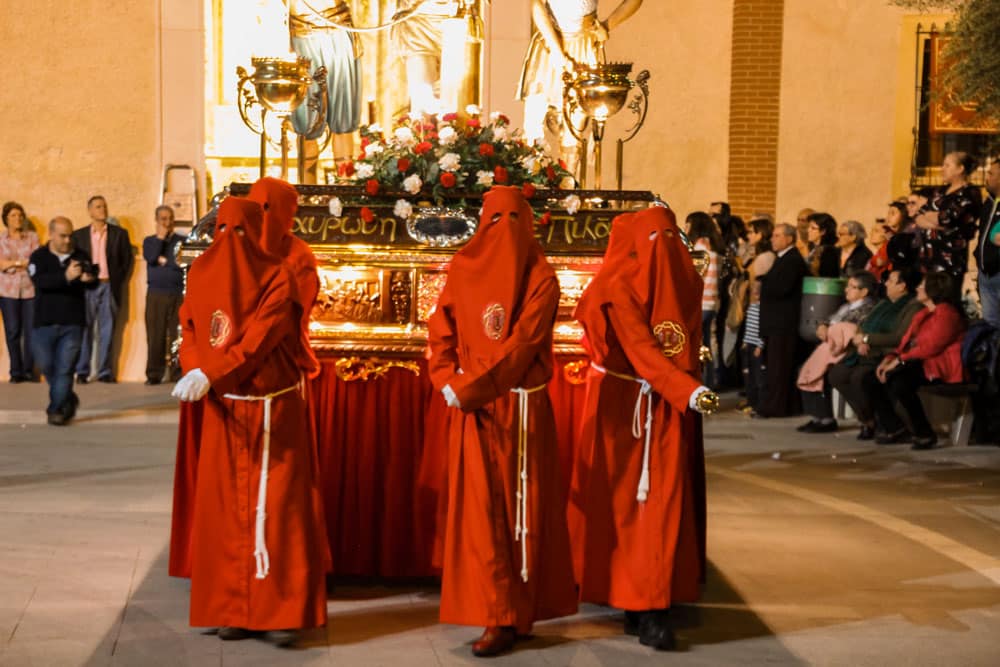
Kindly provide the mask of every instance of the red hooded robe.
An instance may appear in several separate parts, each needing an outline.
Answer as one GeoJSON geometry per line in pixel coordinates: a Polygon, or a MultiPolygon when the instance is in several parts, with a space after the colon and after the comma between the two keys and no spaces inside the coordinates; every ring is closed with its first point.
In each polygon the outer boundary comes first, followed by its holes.
{"type": "Polygon", "coordinates": [[[582,600],[635,611],[669,608],[672,603],[697,600],[704,569],[704,466],[699,416],[687,407],[691,394],[698,388],[702,282],[693,265],[670,210],[656,207],[614,220],[604,265],[578,304],[576,316],[583,326],[593,365],[589,377],[578,455],[575,461],[569,511],[575,570],[582,600]],[[642,485],[647,427],[649,431],[648,483],[642,485]],[[647,380],[650,394],[640,397],[641,378],[647,380]]]}
{"type": "Polygon", "coordinates": [[[204,402],[191,547],[192,575],[190,623],[194,626],[231,626],[256,630],[307,628],[326,624],[326,608],[323,560],[324,527],[314,507],[316,481],[306,420],[306,407],[298,386],[303,375],[299,311],[292,277],[279,258],[264,252],[259,245],[262,211],[257,203],[230,197],[220,206],[214,243],[190,268],[187,294],[180,313],[183,332],[181,363],[186,372],[199,367],[212,383],[204,402]],[[269,412],[270,436],[265,435],[269,412]],[[256,509],[263,498],[263,513],[256,509]]]}
{"type": "Polygon", "coordinates": [[[495,187],[484,198],[480,227],[472,240],[455,254],[438,305],[429,322],[429,372],[436,390],[450,384],[462,406],[450,419],[447,510],[440,615],[442,622],[478,626],[515,626],[520,633],[528,633],[534,621],[576,613],[576,603],[558,459],[554,418],[546,385],[553,372],[552,333],[559,297],[558,282],[533,234],[533,212],[517,188],[495,187]],[[519,499],[519,469],[525,471],[524,493],[519,499]],[[511,393],[516,387],[531,393],[511,393]]]}

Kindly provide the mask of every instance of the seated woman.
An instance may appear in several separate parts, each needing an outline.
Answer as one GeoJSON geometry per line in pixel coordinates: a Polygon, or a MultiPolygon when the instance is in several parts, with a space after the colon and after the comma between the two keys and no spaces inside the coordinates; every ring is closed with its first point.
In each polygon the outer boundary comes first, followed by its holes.
{"type": "Polygon", "coordinates": [[[859,325],[874,309],[877,281],[873,274],[862,271],[849,277],[845,290],[846,303],[827,321],[818,325],[816,333],[821,342],[803,366],[798,379],[804,411],[811,417],[810,421],[796,428],[799,432],[812,433],[822,433],[835,432],[838,428],[833,412],[826,372],[829,366],[843,358],[851,338],[859,325]],[[850,330],[838,325],[851,324],[850,330]]]}
{"type": "Polygon", "coordinates": [[[871,398],[877,426],[876,441],[879,445],[910,441],[912,433],[912,449],[931,449],[938,439],[928,420],[918,395],[919,387],[933,382],[960,383],[964,378],[960,350],[965,324],[962,313],[949,300],[954,292],[953,281],[950,275],[942,271],[927,274],[917,289],[917,299],[925,307],[916,314],[895,350],[885,356],[876,369],[865,376],[863,383],[865,393],[871,398]],[[909,435],[895,408],[898,404],[908,418],[910,428],[909,435]]]}
{"type": "Polygon", "coordinates": [[[880,301],[862,322],[852,341],[853,349],[839,362],[829,368],[827,378],[831,386],[843,395],[855,413],[861,425],[858,440],[870,440],[874,438],[875,420],[872,404],[862,386],[862,379],[874,370],[885,355],[897,346],[908,328],[914,316],[924,305],[915,299],[916,289],[923,277],[919,272],[891,270],[885,284],[886,298],[880,301]]]}

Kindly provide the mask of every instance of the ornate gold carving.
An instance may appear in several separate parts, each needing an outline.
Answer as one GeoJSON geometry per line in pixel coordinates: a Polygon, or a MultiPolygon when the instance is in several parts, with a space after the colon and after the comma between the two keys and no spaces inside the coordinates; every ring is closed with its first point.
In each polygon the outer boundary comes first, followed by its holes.
{"type": "Polygon", "coordinates": [[[380,272],[370,270],[326,271],[320,270],[321,287],[313,313],[313,317],[316,321],[377,323],[383,321],[382,297],[380,272]]]}
{"type": "Polygon", "coordinates": [[[713,361],[713,355],[711,350],[709,346],[701,345],[699,352],[699,358],[700,362],[704,363],[708,363],[713,361]]]}
{"type": "Polygon", "coordinates": [[[559,310],[561,315],[571,316],[572,312],[586,288],[593,278],[593,274],[563,269],[556,272],[560,290],[559,310]]]}
{"type": "Polygon", "coordinates": [[[416,361],[400,360],[382,360],[376,357],[369,358],[349,357],[342,357],[335,362],[335,373],[339,379],[346,382],[365,381],[382,378],[391,368],[399,368],[407,370],[419,376],[421,371],[416,361]]]}
{"type": "Polygon", "coordinates": [[[667,320],[658,324],[654,327],[653,332],[661,346],[661,350],[665,357],[671,357],[676,356],[682,352],[687,342],[687,336],[682,326],[676,322],[667,320]]]}
{"type": "Polygon", "coordinates": [[[394,321],[399,324],[405,324],[411,321],[411,281],[410,272],[406,271],[393,271],[391,275],[390,290],[390,296],[394,321]]]}
{"type": "Polygon", "coordinates": [[[419,276],[417,292],[417,322],[426,323],[435,310],[439,298],[447,279],[447,273],[441,272],[435,272],[431,273],[423,273],[419,276]]]}
{"type": "Polygon", "coordinates": [[[703,414],[710,415],[718,411],[720,404],[720,397],[716,392],[708,391],[700,394],[696,399],[696,405],[699,412],[703,414]]]}
{"type": "Polygon", "coordinates": [[[572,385],[581,385],[585,383],[589,367],[589,362],[585,360],[581,360],[567,363],[563,368],[563,374],[565,379],[572,385]]]}

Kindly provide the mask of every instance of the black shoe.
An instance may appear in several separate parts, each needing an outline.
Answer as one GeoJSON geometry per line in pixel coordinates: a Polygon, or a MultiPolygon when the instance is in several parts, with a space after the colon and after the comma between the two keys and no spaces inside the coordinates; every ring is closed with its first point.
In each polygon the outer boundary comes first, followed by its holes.
{"type": "Polygon", "coordinates": [[[905,429],[901,429],[893,433],[883,433],[874,435],[876,444],[883,445],[896,444],[906,442],[908,438],[908,435],[905,429]]]}
{"type": "Polygon", "coordinates": [[[76,379],[76,383],[79,384],[88,384],[89,382],[89,377],[85,374],[78,374],[76,379]]]}
{"type": "Polygon", "coordinates": [[[161,380],[157,379],[148,379],[143,383],[147,386],[153,386],[161,384],[161,380]]]}
{"type": "Polygon", "coordinates": [[[284,648],[293,646],[298,639],[299,635],[298,630],[274,630],[265,633],[265,640],[273,644],[278,647],[284,648]]]}
{"type": "Polygon", "coordinates": [[[98,382],[110,384],[112,384],[116,383],[116,379],[110,376],[101,376],[99,377],[98,378],[98,382]]]}
{"type": "Polygon", "coordinates": [[[911,447],[912,450],[926,450],[934,448],[937,442],[937,438],[936,434],[930,434],[932,435],[921,437],[914,437],[912,446],[911,447]]]}
{"type": "Polygon", "coordinates": [[[866,441],[873,440],[875,437],[874,429],[867,425],[862,425],[856,440],[862,441],[866,441]]]}
{"type": "Polygon", "coordinates": [[[819,422],[815,419],[811,419],[810,421],[801,425],[796,428],[797,431],[803,433],[810,433],[815,432],[815,428],[819,426],[819,422]]]}
{"type": "Polygon", "coordinates": [[[219,627],[217,635],[220,639],[226,641],[230,641],[247,639],[252,637],[256,634],[249,630],[242,628],[227,626],[219,627]]]}
{"type": "Polygon", "coordinates": [[[66,425],[68,421],[66,417],[63,413],[59,412],[53,413],[48,413],[47,418],[48,425],[62,426],[66,425]]]}
{"type": "Polygon", "coordinates": [[[65,417],[67,422],[71,420],[75,417],[80,401],[78,396],[72,391],[61,411],[65,417]]]}
{"type": "Polygon", "coordinates": [[[18,384],[26,381],[28,379],[23,376],[11,376],[10,381],[11,384],[18,384]]]}
{"type": "Polygon", "coordinates": [[[674,650],[676,643],[673,633],[669,626],[667,610],[658,610],[644,613],[640,623],[639,640],[640,644],[651,647],[656,650],[665,651],[674,650]]]}
{"type": "Polygon", "coordinates": [[[639,636],[641,621],[643,614],[642,612],[630,611],[625,611],[624,626],[624,634],[631,636],[639,636]]]}
{"type": "Polygon", "coordinates": [[[835,419],[827,422],[816,422],[810,432],[813,433],[831,433],[839,431],[839,426],[835,419]]]}

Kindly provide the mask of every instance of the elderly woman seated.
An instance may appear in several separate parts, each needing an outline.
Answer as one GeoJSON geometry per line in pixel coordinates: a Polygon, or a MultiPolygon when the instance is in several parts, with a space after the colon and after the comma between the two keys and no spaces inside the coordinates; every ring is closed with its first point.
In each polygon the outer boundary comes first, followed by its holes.
{"type": "Polygon", "coordinates": [[[828,368],[843,358],[859,326],[874,308],[877,281],[872,273],[861,271],[848,278],[845,290],[846,303],[827,321],[818,325],[816,333],[821,342],[803,366],[799,374],[798,385],[801,392],[804,411],[811,416],[810,421],[798,427],[798,432],[813,433],[835,432],[839,427],[834,417],[826,373],[828,368]]]}
{"type": "Polygon", "coordinates": [[[865,392],[871,400],[877,424],[876,441],[879,445],[912,441],[912,449],[930,449],[936,444],[937,438],[928,420],[918,395],[918,387],[931,383],[961,383],[964,378],[960,348],[966,324],[962,314],[956,306],[949,302],[954,290],[952,277],[943,272],[934,272],[926,275],[918,287],[916,299],[925,307],[916,314],[895,350],[886,355],[876,368],[865,376],[862,381],[865,392]],[[909,421],[909,434],[896,410],[898,405],[909,421]]]}
{"type": "Polygon", "coordinates": [[[863,378],[874,370],[885,355],[898,345],[916,313],[922,309],[924,305],[915,299],[916,289],[923,277],[918,271],[891,270],[885,283],[886,297],[879,301],[868,317],[863,320],[852,340],[852,349],[842,360],[830,367],[827,378],[831,386],[843,395],[857,416],[861,425],[858,440],[870,440],[874,438],[875,420],[872,404],[862,385],[863,378]]]}

